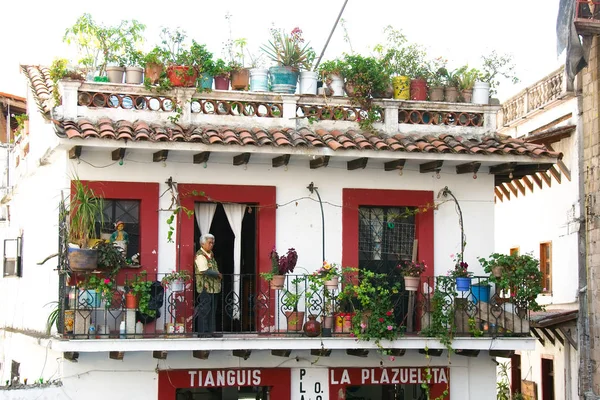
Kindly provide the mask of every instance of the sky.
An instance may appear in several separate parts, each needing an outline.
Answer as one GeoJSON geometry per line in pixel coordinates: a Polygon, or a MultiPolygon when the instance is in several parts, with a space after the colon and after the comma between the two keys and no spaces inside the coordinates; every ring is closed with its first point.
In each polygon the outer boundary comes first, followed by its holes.
{"type": "MultiPolygon", "coordinates": [[[[27,85],[19,69],[20,64],[48,65],[57,57],[76,59],[76,54],[62,40],[65,31],[85,12],[91,13],[95,21],[113,25],[124,19],[135,19],[147,26],[145,50],[151,49],[159,40],[159,32],[162,27],[183,28],[190,38],[204,44],[218,57],[222,57],[223,43],[230,37],[235,38],[246,38],[251,51],[258,53],[259,47],[267,41],[272,24],[289,32],[297,26],[319,55],[345,0],[266,1],[262,0],[193,1],[181,0],[175,3],[153,0],[138,2],[105,0],[100,3],[87,0],[31,0],[29,1],[6,1],[0,8],[0,31],[3,37],[0,41],[0,91],[25,97],[27,85]],[[231,24],[224,18],[227,13],[231,14],[231,24]]],[[[349,0],[342,16],[350,43],[344,40],[344,30],[339,23],[322,60],[332,59],[350,50],[368,56],[375,45],[383,41],[383,29],[388,25],[401,30],[410,41],[425,45],[429,57],[442,57],[449,60],[449,67],[454,68],[466,64],[476,67],[481,66],[481,56],[495,51],[512,55],[521,82],[515,85],[504,81],[498,91],[498,97],[502,100],[510,97],[561,66],[556,51],[555,23],[559,0],[503,0],[499,2],[476,0],[349,0]]]]}

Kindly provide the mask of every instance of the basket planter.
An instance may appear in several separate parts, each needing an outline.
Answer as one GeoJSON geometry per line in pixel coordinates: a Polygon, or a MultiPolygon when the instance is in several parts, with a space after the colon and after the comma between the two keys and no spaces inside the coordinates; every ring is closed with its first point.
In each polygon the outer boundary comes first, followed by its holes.
{"type": "Polygon", "coordinates": [[[339,277],[336,276],[332,278],[332,279],[324,281],[324,285],[326,289],[331,290],[336,290],[338,289],[339,281],[339,277]]]}
{"type": "Polygon", "coordinates": [[[279,290],[283,289],[285,280],[285,275],[274,275],[272,280],[270,282],[270,288],[275,290],[279,290]]]}
{"type": "Polygon", "coordinates": [[[417,291],[420,281],[420,277],[416,277],[406,276],[404,278],[405,286],[405,290],[410,291],[417,291]]]}
{"type": "Polygon", "coordinates": [[[471,286],[471,278],[469,277],[458,277],[456,278],[456,282],[457,290],[460,291],[469,291],[469,290],[471,286]]]}
{"type": "Polygon", "coordinates": [[[169,285],[168,285],[171,292],[180,292],[184,291],[184,285],[185,287],[184,280],[182,279],[177,279],[169,283],[169,285]]]}
{"type": "Polygon", "coordinates": [[[86,249],[74,248],[68,247],[68,256],[69,266],[72,271],[79,272],[94,271],[97,267],[97,250],[93,249],[86,249]]]}

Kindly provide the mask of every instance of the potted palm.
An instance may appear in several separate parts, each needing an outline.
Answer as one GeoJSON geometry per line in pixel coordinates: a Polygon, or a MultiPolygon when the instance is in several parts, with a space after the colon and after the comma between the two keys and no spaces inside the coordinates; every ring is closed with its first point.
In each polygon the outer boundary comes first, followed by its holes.
{"type": "Polygon", "coordinates": [[[102,226],[103,218],[103,199],[97,195],[93,190],[83,183],[78,178],[72,181],[72,191],[69,209],[70,216],[69,235],[70,244],[68,250],[68,255],[69,267],[74,271],[90,271],[96,269],[98,258],[97,250],[90,248],[91,240],[96,238],[96,231],[95,227],[96,219],[99,218],[102,226]]]}
{"type": "Polygon", "coordinates": [[[276,65],[269,69],[271,80],[272,91],[278,93],[295,93],[300,68],[310,69],[312,49],[308,43],[304,45],[299,28],[295,28],[289,35],[274,27],[271,31],[271,38],[266,45],[260,47],[263,51],[276,65]]]}
{"type": "Polygon", "coordinates": [[[406,291],[417,291],[419,286],[420,281],[420,277],[427,267],[424,261],[419,262],[411,261],[406,261],[397,267],[404,278],[405,286],[406,291]]]}
{"type": "Polygon", "coordinates": [[[274,247],[269,256],[271,263],[271,271],[269,272],[261,273],[261,275],[266,281],[270,283],[270,288],[276,290],[283,289],[286,274],[293,272],[297,262],[298,256],[294,248],[289,248],[286,255],[280,257],[274,247]]]}

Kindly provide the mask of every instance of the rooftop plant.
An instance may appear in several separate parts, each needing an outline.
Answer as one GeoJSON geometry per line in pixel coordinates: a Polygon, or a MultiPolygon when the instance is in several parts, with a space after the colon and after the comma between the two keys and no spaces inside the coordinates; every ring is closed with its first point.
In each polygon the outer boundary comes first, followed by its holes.
{"type": "Polygon", "coordinates": [[[490,83],[490,95],[497,93],[497,88],[499,87],[501,78],[508,80],[514,84],[518,83],[519,79],[516,74],[516,68],[511,55],[505,54],[498,54],[495,49],[491,53],[482,57],[483,61],[482,74],[479,78],[483,81],[490,83]]]}
{"type": "Polygon", "coordinates": [[[286,66],[296,70],[303,69],[308,70],[312,70],[312,65],[316,55],[309,43],[304,44],[304,40],[302,36],[302,31],[297,27],[293,29],[289,35],[280,29],[274,27],[270,29],[271,39],[260,48],[269,58],[279,66],[286,66]]]}
{"type": "Polygon", "coordinates": [[[426,62],[426,54],[424,49],[421,45],[414,43],[410,43],[404,34],[399,30],[395,29],[389,24],[384,30],[386,37],[385,42],[376,45],[374,49],[390,75],[407,76],[414,79],[419,78],[423,78],[427,75],[426,62]]]}

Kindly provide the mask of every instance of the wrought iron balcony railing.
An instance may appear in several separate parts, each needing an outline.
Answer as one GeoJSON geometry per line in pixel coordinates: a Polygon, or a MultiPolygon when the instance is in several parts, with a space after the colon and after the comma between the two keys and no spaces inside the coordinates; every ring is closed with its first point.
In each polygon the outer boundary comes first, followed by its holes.
{"type": "Polygon", "coordinates": [[[398,275],[371,274],[367,277],[359,273],[327,287],[322,280],[313,276],[288,276],[282,289],[271,289],[268,282],[258,275],[223,275],[221,289],[218,293],[197,292],[193,279],[180,286],[162,286],[162,274],[147,276],[148,290],[138,298],[138,304],[130,304],[127,295],[128,287],[122,284],[132,276],[126,276],[121,283],[107,278],[99,290],[73,287],[66,288],[57,326],[59,335],[69,339],[146,338],[231,337],[269,335],[296,337],[310,334],[345,337],[354,336],[359,339],[391,339],[419,335],[433,338],[442,333],[449,333],[453,336],[512,336],[529,335],[528,310],[515,305],[488,286],[479,286],[486,278],[474,277],[468,290],[458,290],[452,277],[421,277],[416,291],[406,290],[403,278],[398,275]]]}

